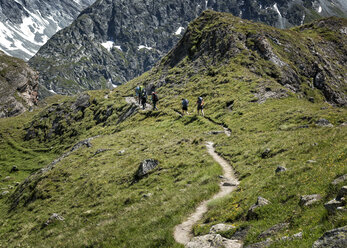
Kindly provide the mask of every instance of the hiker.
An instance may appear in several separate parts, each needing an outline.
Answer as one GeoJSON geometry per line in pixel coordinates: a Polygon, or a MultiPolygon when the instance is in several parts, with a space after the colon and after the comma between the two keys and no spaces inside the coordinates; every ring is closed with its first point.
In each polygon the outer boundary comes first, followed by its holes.
{"type": "Polygon", "coordinates": [[[151,97],[153,106],[153,110],[158,110],[156,106],[157,103],[159,99],[158,100],[158,96],[156,92],[152,92],[152,93],[151,97]]]}
{"type": "Polygon", "coordinates": [[[143,110],[145,110],[147,99],[147,94],[146,90],[143,89],[141,95],[141,103],[143,107],[143,110]]]}
{"type": "Polygon", "coordinates": [[[203,109],[204,107],[204,102],[202,97],[200,97],[202,96],[198,97],[197,104],[197,112],[199,115],[199,110],[201,110],[201,113],[203,117],[204,115],[203,109]]]}
{"type": "Polygon", "coordinates": [[[184,114],[186,110],[187,115],[189,115],[188,108],[189,101],[186,99],[182,98],[182,117],[184,114]]]}
{"type": "Polygon", "coordinates": [[[140,105],[140,93],[141,89],[140,91],[140,86],[137,86],[135,89],[136,99],[139,103],[140,105]]]}
{"type": "Polygon", "coordinates": [[[142,100],[141,101],[143,93],[145,92],[145,88],[144,90],[143,86],[139,86],[138,92],[139,94],[138,100],[139,106],[141,104],[142,100]]]}

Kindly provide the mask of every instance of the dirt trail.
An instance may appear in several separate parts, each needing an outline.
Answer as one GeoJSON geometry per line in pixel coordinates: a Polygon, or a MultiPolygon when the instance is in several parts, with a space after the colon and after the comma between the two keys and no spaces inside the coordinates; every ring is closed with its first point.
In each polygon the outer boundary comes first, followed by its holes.
{"type": "MultiPolygon", "coordinates": [[[[142,109],[142,105],[139,104],[137,100],[133,97],[126,97],[125,100],[128,104],[134,104],[140,108],[142,109]]],[[[145,110],[151,110],[152,108],[153,107],[149,104],[148,103],[148,98],[147,101],[146,105],[145,110]]]]}
{"type": "Polygon", "coordinates": [[[221,198],[229,194],[234,191],[239,183],[230,164],[216,153],[212,142],[207,142],[206,146],[208,153],[212,156],[214,160],[220,164],[223,170],[223,176],[222,181],[220,184],[220,191],[216,194],[210,199],[202,202],[196,209],[195,212],[190,215],[187,220],[180,224],[175,227],[174,233],[174,237],[175,241],[181,244],[187,244],[191,240],[192,236],[192,228],[203,216],[208,210],[207,206],[209,202],[216,199],[221,198]]]}

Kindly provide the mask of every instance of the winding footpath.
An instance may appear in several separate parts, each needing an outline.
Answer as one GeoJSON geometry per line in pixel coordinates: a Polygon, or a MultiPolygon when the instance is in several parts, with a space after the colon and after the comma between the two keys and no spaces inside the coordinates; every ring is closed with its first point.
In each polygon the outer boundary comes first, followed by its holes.
{"type": "MultiPolygon", "coordinates": [[[[134,104],[140,108],[141,109],[142,109],[142,105],[140,105],[136,99],[134,98],[136,97],[126,97],[125,100],[128,104],[134,104]]],[[[147,101],[146,105],[145,110],[151,110],[152,108],[152,107],[147,101]]]]}
{"type": "Polygon", "coordinates": [[[196,209],[195,212],[190,215],[187,220],[180,224],[175,227],[174,232],[174,237],[175,241],[181,244],[186,245],[190,241],[193,236],[192,231],[193,226],[199,221],[208,210],[208,203],[216,199],[221,198],[229,194],[236,189],[239,183],[230,164],[224,159],[216,153],[212,142],[207,142],[206,146],[208,153],[212,156],[214,160],[220,164],[223,170],[223,175],[222,180],[220,184],[220,191],[211,198],[211,199],[203,201],[196,209]]]}
{"type": "MultiPolygon", "coordinates": [[[[239,184],[239,182],[234,173],[234,171],[230,164],[224,159],[216,153],[212,142],[207,142],[206,145],[207,151],[214,160],[219,163],[223,170],[223,175],[221,178],[220,187],[220,191],[211,198],[200,203],[193,213],[188,217],[186,221],[176,226],[174,230],[174,237],[175,241],[181,244],[186,245],[190,242],[193,237],[192,232],[193,227],[198,221],[202,219],[204,214],[208,211],[208,204],[212,201],[226,196],[235,190],[239,184]]],[[[140,108],[143,107],[138,103],[134,97],[126,97],[125,99],[128,104],[134,104],[140,108]]],[[[221,126],[224,130],[225,135],[229,137],[231,136],[231,130],[226,127],[221,126]]],[[[145,110],[149,110],[153,107],[147,103],[145,110]]],[[[237,242],[234,247],[241,247],[237,242]]]]}

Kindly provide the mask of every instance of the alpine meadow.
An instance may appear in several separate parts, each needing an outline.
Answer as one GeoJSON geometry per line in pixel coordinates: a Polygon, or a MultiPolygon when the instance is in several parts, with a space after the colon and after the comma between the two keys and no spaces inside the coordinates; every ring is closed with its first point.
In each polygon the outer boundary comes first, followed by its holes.
{"type": "MultiPolygon", "coordinates": [[[[124,84],[112,89],[86,91],[73,96],[54,95],[40,101],[38,105],[19,115],[0,119],[0,247],[142,247],[273,247],[299,248],[347,247],[347,211],[346,207],[347,181],[347,22],[346,18],[330,17],[287,29],[280,29],[236,17],[231,14],[207,10],[190,23],[181,39],[152,69],[124,84]],[[191,226],[189,242],[183,244],[175,241],[175,228],[187,219],[204,200],[208,210],[191,226]],[[159,98],[157,110],[152,110],[149,97],[145,111],[135,101],[135,87],[142,85],[149,95],[155,90],[159,98]],[[239,183],[226,185],[221,164],[208,152],[209,145],[233,170],[239,183]],[[235,189],[221,198],[213,198],[220,190],[220,184],[235,189]],[[198,96],[204,99],[204,116],[197,113],[196,103],[198,96]],[[188,114],[182,114],[182,98],[189,100],[188,114]]],[[[6,74],[1,66],[0,77],[6,74]]]]}

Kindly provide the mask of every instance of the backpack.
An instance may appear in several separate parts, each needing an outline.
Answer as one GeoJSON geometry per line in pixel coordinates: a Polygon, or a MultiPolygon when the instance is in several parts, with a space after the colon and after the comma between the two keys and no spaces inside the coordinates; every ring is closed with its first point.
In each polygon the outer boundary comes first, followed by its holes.
{"type": "Polygon", "coordinates": [[[152,100],[156,102],[159,100],[157,95],[154,91],[154,93],[152,93],[152,100]]]}
{"type": "Polygon", "coordinates": [[[202,106],[203,104],[203,98],[202,97],[198,97],[198,101],[197,102],[199,106],[202,106]]]}
{"type": "Polygon", "coordinates": [[[143,99],[147,99],[147,93],[145,89],[143,89],[142,92],[141,96],[143,99]]]}
{"type": "Polygon", "coordinates": [[[183,99],[185,100],[182,100],[182,106],[184,107],[188,107],[188,105],[189,101],[187,99],[183,99]]]}

